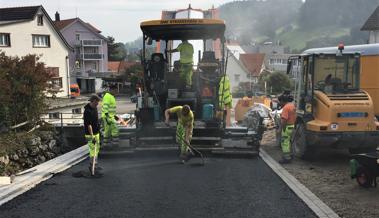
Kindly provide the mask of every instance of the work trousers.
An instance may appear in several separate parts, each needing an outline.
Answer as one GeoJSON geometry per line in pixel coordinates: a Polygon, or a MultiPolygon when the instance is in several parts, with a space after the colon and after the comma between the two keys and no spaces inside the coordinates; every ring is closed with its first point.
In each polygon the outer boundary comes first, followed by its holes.
{"type": "Polygon", "coordinates": [[[118,146],[119,144],[119,131],[118,126],[116,120],[112,119],[111,120],[107,122],[107,119],[105,118],[103,119],[104,129],[104,134],[103,143],[105,146],[112,145],[118,146]]]}
{"type": "MultiPolygon", "coordinates": [[[[180,154],[182,155],[186,155],[188,150],[189,150],[188,146],[185,142],[185,136],[186,132],[184,126],[182,124],[178,123],[177,125],[176,134],[176,140],[177,142],[180,146],[180,154]]],[[[191,135],[189,137],[190,141],[192,137],[192,132],[191,130],[191,135]]]]}
{"type": "Polygon", "coordinates": [[[285,126],[287,127],[283,128],[281,136],[281,146],[283,154],[283,158],[286,159],[291,159],[291,148],[290,141],[291,137],[294,127],[294,125],[287,125],[285,126]]]}
{"type": "Polygon", "coordinates": [[[100,135],[98,132],[96,135],[95,133],[93,137],[92,136],[90,135],[85,135],[85,139],[86,139],[89,150],[89,154],[90,158],[97,157],[100,149],[100,135]],[[96,141],[97,142],[93,143],[93,138],[94,137],[96,141]]]}
{"type": "Polygon", "coordinates": [[[189,64],[181,63],[180,66],[180,78],[184,81],[186,86],[192,86],[192,73],[193,75],[192,69],[192,65],[190,62],[189,64]]]}

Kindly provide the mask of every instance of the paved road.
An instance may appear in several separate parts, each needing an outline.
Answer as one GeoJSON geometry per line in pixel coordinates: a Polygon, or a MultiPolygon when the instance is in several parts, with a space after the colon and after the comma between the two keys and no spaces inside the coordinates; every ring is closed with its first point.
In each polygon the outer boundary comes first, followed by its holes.
{"type": "Polygon", "coordinates": [[[80,178],[72,178],[72,173],[86,168],[88,163],[84,162],[42,183],[32,190],[0,207],[0,217],[20,218],[63,217],[88,217],[92,218],[103,217],[138,217],[177,218],[212,217],[216,218],[257,217],[281,218],[286,217],[315,217],[311,211],[292,192],[259,158],[249,159],[223,159],[215,157],[208,158],[205,166],[196,165],[196,159],[185,165],[179,164],[175,152],[167,152],[163,153],[143,155],[110,157],[103,157],[101,161],[105,173],[104,177],[96,179],[80,178]]]}

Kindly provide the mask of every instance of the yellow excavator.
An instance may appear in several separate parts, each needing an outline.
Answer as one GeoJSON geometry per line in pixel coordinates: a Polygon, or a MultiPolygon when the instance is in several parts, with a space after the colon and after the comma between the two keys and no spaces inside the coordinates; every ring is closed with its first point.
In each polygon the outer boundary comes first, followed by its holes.
{"type": "Polygon", "coordinates": [[[345,52],[342,44],[332,50],[318,48],[306,50],[301,55],[290,57],[288,61],[287,73],[295,76],[296,80],[294,94],[297,113],[297,120],[295,125],[295,129],[291,138],[294,155],[304,159],[310,158],[319,150],[323,148],[347,148],[352,153],[368,152],[376,149],[379,142],[379,124],[375,118],[373,101],[369,94],[360,88],[360,70],[361,72],[360,60],[361,54],[358,52],[345,52]]]}

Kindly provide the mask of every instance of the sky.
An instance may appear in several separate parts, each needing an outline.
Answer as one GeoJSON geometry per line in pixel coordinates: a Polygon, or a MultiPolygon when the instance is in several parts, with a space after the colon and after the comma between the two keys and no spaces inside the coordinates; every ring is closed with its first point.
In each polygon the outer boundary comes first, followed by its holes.
{"type": "Polygon", "coordinates": [[[84,21],[89,22],[97,28],[101,30],[104,36],[113,36],[116,42],[126,42],[133,41],[142,35],[139,27],[140,22],[151,19],[160,19],[162,9],[163,10],[171,10],[187,8],[190,3],[192,8],[207,9],[212,8],[212,4],[217,7],[224,3],[232,1],[233,0],[145,0],[62,0],[0,0],[0,7],[12,7],[25,6],[42,5],[49,14],[50,17],[54,20],[56,10],[60,13],[60,20],[78,17],[84,21]]]}

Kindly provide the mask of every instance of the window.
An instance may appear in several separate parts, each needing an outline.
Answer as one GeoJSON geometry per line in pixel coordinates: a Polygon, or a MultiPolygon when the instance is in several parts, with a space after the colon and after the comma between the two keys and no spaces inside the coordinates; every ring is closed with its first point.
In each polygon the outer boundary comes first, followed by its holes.
{"type": "Polygon", "coordinates": [[[60,113],[58,112],[51,112],[53,113],[49,113],[49,119],[60,119],[60,113]]]}
{"type": "Polygon", "coordinates": [[[78,40],[79,42],[80,38],[80,34],[76,34],[76,40],[78,40]]]}
{"type": "Polygon", "coordinates": [[[73,110],[72,108],[72,113],[75,114],[82,114],[82,112],[81,108],[74,108],[73,110]]]}
{"type": "Polygon", "coordinates": [[[238,74],[234,75],[236,83],[237,82],[241,81],[240,80],[240,76],[241,75],[238,74]]]}
{"type": "Polygon", "coordinates": [[[46,67],[46,69],[45,69],[48,74],[52,77],[59,77],[59,67],[46,67]]]}
{"type": "Polygon", "coordinates": [[[50,36],[48,35],[32,35],[33,43],[33,47],[50,47],[50,36]]]}
{"type": "Polygon", "coordinates": [[[0,33],[0,47],[10,47],[10,34],[8,33],[0,33]]]}
{"type": "Polygon", "coordinates": [[[51,85],[51,88],[54,90],[58,90],[62,88],[63,87],[62,84],[62,77],[58,77],[60,78],[53,78],[49,81],[49,85],[51,85]]]}
{"type": "Polygon", "coordinates": [[[37,20],[37,25],[39,26],[43,26],[43,15],[38,15],[37,20]]]}

